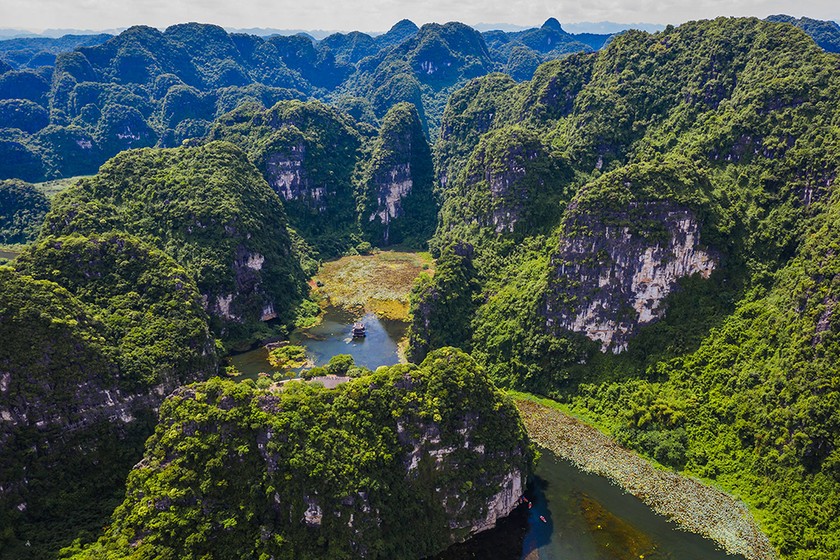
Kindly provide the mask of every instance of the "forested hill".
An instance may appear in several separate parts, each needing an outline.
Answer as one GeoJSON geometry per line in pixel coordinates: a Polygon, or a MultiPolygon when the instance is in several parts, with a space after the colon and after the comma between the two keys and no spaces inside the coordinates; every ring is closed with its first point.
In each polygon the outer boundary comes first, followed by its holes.
{"type": "MultiPolygon", "coordinates": [[[[539,64],[577,52],[590,52],[604,47],[610,35],[567,33],[553,17],[537,28],[514,32],[492,31],[481,33],[461,23],[429,24],[419,28],[407,19],[397,23],[385,34],[373,36],[358,32],[336,33],[317,41],[305,35],[264,37],[228,32],[217,26],[194,23],[175,25],[163,31],[148,27],[135,26],[113,37],[107,35],[67,36],[56,39],[31,38],[0,41],[0,179],[15,178],[31,181],[94,173],[103,162],[124,149],[152,146],[167,147],[180,145],[183,140],[205,135],[214,119],[248,101],[269,108],[280,100],[313,98],[332,103],[359,120],[375,125],[395,103],[410,102],[416,106],[427,137],[435,141],[448,95],[471,79],[492,72],[504,72],[518,81],[530,79],[539,64]]],[[[773,21],[785,21],[801,27],[828,51],[840,49],[840,28],[833,22],[775,16],[773,21]]]]}
{"type": "Polygon", "coordinates": [[[0,76],[0,90],[20,96],[0,102],[17,125],[0,133],[0,161],[24,178],[79,173],[127,147],[145,147],[120,153],[53,199],[22,180],[0,181],[0,233],[6,242],[31,242],[0,274],[0,557],[21,558],[32,541],[44,559],[77,535],[83,540],[64,551],[82,557],[169,558],[247,555],[416,558],[465,537],[495,487],[512,506],[531,463],[529,447],[512,405],[493,385],[551,396],[609,432],[616,440],[672,468],[706,479],[747,502],[783,559],[835,559],[840,548],[840,360],[840,57],[815,43],[813,22],[720,18],[647,33],[630,30],[598,49],[598,38],[567,35],[554,19],[536,31],[482,34],[459,23],[418,27],[405,20],[379,38],[354,33],[326,38],[237,36],[212,25],[184,24],[163,31],[137,26],[99,45],[59,54],[53,70],[11,70],[0,76]],[[295,384],[278,396],[253,385],[215,380],[222,351],[291,330],[319,311],[306,283],[318,257],[389,244],[427,242],[437,260],[433,275],[421,275],[412,292],[408,363],[384,369],[332,392],[295,384]],[[82,549],[105,524],[104,515],[133,463],[125,497],[99,542],[82,549]],[[151,416],[160,405],[163,418],[138,465],[151,416]],[[398,516],[391,533],[379,513],[398,516]]]}
{"type": "Polygon", "coordinates": [[[541,65],[530,82],[520,83],[498,73],[474,80],[450,97],[434,154],[442,206],[432,247],[439,257],[434,277],[421,279],[413,293],[410,356],[416,360],[438,346],[454,345],[471,351],[497,383],[553,396],[598,422],[622,442],[672,467],[715,480],[755,508],[773,543],[787,559],[835,558],[840,546],[840,412],[839,321],[836,311],[840,151],[840,56],[822,51],[804,31],[791,25],[744,18],[721,18],[670,27],[659,33],[627,32],[595,54],[577,54],[541,65]]]}
{"type": "Polygon", "coordinates": [[[71,51],[79,47],[100,45],[112,37],[112,35],[104,34],[71,34],[56,38],[44,37],[25,37],[0,40],[0,67],[4,63],[11,69],[36,69],[53,66],[57,55],[61,53],[71,51]]]}
{"type": "Polygon", "coordinates": [[[191,23],[172,26],[163,31],[138,25],[106,41],[104,36],[47,40],[41,51],[33,52],[40,44],[34,40],[17,40],[4,52],[0,41],[0,176],[31,181],[93,173],[107,159],[128,148],[179,146],[184,139],[205,136],[212,120],[246,102],[255,102],[267,108],[282,100],[313,98],[328,101],[375,126],[395,104],[409,100],[416,105],[427,135],[435,136],[448,94],[469,79],[495,71],[506,71],[520,79],[529,79],[538,63],[576,51],[591,51],[609,37],[587,35],[581,40],[565,32],[554,19],[541,28],[517,33],[494,32],[486,36],[461,23],[431,24],[420,27],[404,19],[383,35],[374,37],[358,32],[334,34],[318,42],[304,35],[262,37],[227,32],[219,26],[191,23]]]}
{"type": "Polygon", "coordinates": [[[798,19],[787,15],[772,15],[767,18],[767,21],[783,23],[789,23],[800,28],[812,37],[819,46],[828,52],[840,53],[840,25],[834,21],[830,21],[818,20],[806,17],[802,17],[798,19]]]}

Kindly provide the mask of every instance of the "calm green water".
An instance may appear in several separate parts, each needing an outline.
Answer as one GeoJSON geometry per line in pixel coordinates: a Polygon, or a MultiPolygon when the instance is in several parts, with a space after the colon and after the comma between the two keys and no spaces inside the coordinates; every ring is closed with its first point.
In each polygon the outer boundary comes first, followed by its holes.
{"type": "Polygon", "coordinates": [[[10,260],[16,258],[18,254],[17,252],[6,251],[4,250],[0,250],[0,258],[8,259],[10,260]]]}
{"type": "MultiPolygon", "coordinates": [[[[604,478],[583,472],[544,449],[536,470],[535,481],[528,493],[533,508],[521,507],[495,529],[481,534],[466,543],[450,548],[434,560],[486,559],[491,560],[653,560],[733,560],[738,558],[720,551],[713,542],[679,530],[675,524],[656,514],[636,498],[624,492],[604,478]]],[[[291,334],[291,343],[306,347],[308,355],[316,365],[324,365],[336,354],[351,354],[357,364],[372,369],[382,365],[392,365],[399,362],[397,343],[405,336],[406,325],[401,322],[381,320],[371,313],[362,317],[368,336],[364,339],[351,339],[350,332],[353,322],[361,318],[357,315],[330,307],[319,326],[291,334]]],[[[262,348],[231,357],[231,362],[247,376],[256,377],[259,372],[274,372],[267,360],[267,351],[262,348]]]]}
{"type": "MultiPolygon", "coordinates": [[[[290,344],[304,346],[310,359],[317,365],[324,365],[334,356],[340,354],[351,354],[356,364],[374,370],[381,365],[392,365],[399,362],[398,342],[405,336],[407,325],[400,321],[390,321],[378,318],[373,314],[359,315],[335,308],[328,308],[321,323],[312,328],[294,331],[290,337],[290,344]],[[352,324],[360,319],[365,325],[367,337],[353,340],[350,335],[352,324]]],[[[261,347],[251,351],[235,355],[229,358],[230,362],[247,377],[255,377],[261,372],[272,373],[276,371],[267,361],[268,352],[261,347]]]]}
{"type": "Polygon", "coordinates": [[[522,505],[505,525],[476,537],[463,545],[452,547],[435,560],[459,560],[471,558],[491,558],[495,560],[640,560],[735,560],[743,557],[729,555],[718,549],[714,543],[697,535],[680,531],[675,524],[656,514],[635,497],[624,492],[605,478],[584,472],[546,450],[541,450],[542,456],[537,466],[535,481],[528,495],[533,504],[531,510],[522,505]]]}

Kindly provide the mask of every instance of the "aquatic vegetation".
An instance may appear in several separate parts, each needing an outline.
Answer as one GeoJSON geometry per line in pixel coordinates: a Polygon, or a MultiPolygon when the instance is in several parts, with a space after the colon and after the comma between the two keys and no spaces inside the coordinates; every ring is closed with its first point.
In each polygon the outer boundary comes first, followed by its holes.
{"type": "Polygon", "coordinates": [[[293,345],[287,345],[272,349],[268,353],[268,361],[273,367],[285,369],[292,369],[302,367],[307,363],[306,349],[301,346],[293,345]]]}
{"type": "MultiPolygon", "coordinates": [[[[705,536],[714,540],[730,553],[739,554],[750,560],[774,560],[777,556],[768,538],[757,525],[744,505],[739,501],[715,488],[656,467],[653,463],[620,446],[610,437],[564,412],[563,407],[551,401],[520,393],[514,393],[515,401],[530,436],[535,443],[570,461],[583,470],[607,477],[627,491],[642,500],[657,512],[674,521],[685,529],[705,536]]],[[[601,514],[594,510],[590,513],[593,519],[601,514]]],[[[640,540],[637,546],[645,546],[640,540]]]]}
{"type": "Polygon", "coordinates": [[[405,252],[394,250],[376,252],[368,256],[349,256],[324,263],[314,279],[319,286],[316,291],[324,297],[324,302],[337,307],[355,311],[369,311],[384,319],[407,320],[409,294],[416,278],[422,273],[429,275],[434,274],[433,261],[428,253],[405,252]]]}
{"type": "Polygon", "coordinates": [[[654,544],[649,537],[629,523],[613,514],[601,503],[584,494],[578,494],[577,499],[580,509],[599,548],[600,555],[605,559],[624,560],[636,560],[641,559],[656,560],[654,544]]]}

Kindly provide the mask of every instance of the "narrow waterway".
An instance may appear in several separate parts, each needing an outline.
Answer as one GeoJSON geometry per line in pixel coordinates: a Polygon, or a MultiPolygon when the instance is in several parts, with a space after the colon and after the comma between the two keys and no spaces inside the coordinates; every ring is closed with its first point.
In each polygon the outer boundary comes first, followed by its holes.
{"type": "MultiPolygon", "coordinates": [[[[452,547],[434,560],[492,559],[501,560],[730,560],[740,558],[721,551],[713,541],[679,530],[676,525],[657,514],[635,497],[624,492],[604,477],[581,471],[572,464],[543,449],[534,480],[528,493],[532,507],[522,506],[495,529],[481,534],[464,544],[452,547]]],[[[403,322],[382,320],[371,314],[362,316],[330,307],[319,325],[311,328],[295,331],[290,338],[290,343],[306,347],[309,357],[315,365],[324,365],[336,354],[350,354],[357,364],[371,369],[399,362],[398,344],[405,335],[407,326],[403,322]],[[362,339],[351,339],[351,324],[362,319],[368,335],[362,339]]],[[[231,362],[247,377],[256,377],[260,372],[273,373],[273,369],[267,361],[267,350],[260,348],[230,357],[231,362]]]]}
{"type": "Polygon", "coordinates": [[[658,515],[635,497],[625,493],[606,478],[579,470],[572,464],[543,449],[533,484],[528,494],[532,507],[523,506],[504,524],[438,556],[435,560],[458,560],[485,558],[501,560],[733,560],[742,558],[722,552],[714,542],[694,534],[683,532],[673,523],[658,515]]]}

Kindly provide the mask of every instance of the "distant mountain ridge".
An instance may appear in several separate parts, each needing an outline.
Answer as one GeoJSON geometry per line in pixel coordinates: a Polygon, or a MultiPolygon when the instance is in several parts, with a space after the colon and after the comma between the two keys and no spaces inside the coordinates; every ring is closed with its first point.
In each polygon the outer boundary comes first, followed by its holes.
{"type": "MultiPolygon", "coordinates": [[[[664,29],[666,25],[640,22],[636,23],[623,23],[608,21],[591,22],[565,23],[566,29],[573,33],[591,33],[612,34],[631,29],[652,32],[664,29]]],[[[92,35],[103,34],[116,35],[128,28],[101,29],[97,30],[65,28],[59,29],[46,29],[40,32],[21,29],[7,28],[0,28],[0,40],[19,38],[59,38],[65,35],[92,35]]],[[[263,27],[223,27],[230,33],[241,33],[266,37],[274,35],[282,35],[287,36],[303,34],[313,37],[317,41],[337,33],[346,33],[361,32],[357,30],[286,28],[263,27]]],[[[523,31],[537,27],[532,25],[523,25],[507,23],[489,23],[482,22],[469,25],[480,32],[499,30],[509,32],[523,31]]],[[[384,34],[382,30],[360,31],[372,37],[384,34]]]]}
{"type": "MultiPolygon", "coordinates": [[[[427,24],[420,27],[408,20],[397,22],[386,34],[333,33],[318,41],[306,34],[261,36],[229,32],[219,26],[194,23],[174,25],[163,31],[147,26],[134,26],[116,35],[70,35],[55,39],[40,37],[0,41],[0,177],[34,181],[92,173],[110,157],[127,148],[175,146],[188,139],[204,137],[214,120],[244,103],[256,103],[268,108],[283,100],[312,98],[331,103],[360,121],[376,126],[392,106],[406,101],[415,105],[426,135],[435,142],[445,104],[452,93],[472,79],[495,72],[505,73],[517,81],[530,80],[539,64],[574,53],[600,50],[612,35],[568,32],[556,18],[549,18],[541,27],[517,31],[490,30],[482,33],[463,23],[427,24]]],[[[803,28],[826,50],[840,50],[840,26],[831,22],[775,16],[803,28]]]]}
{"type": "Polygon", "coordinates": [[[114,36],[109,34],[67,34],[58,38],[42,37],[29,37],[0,40],[0,60],[14,69],[29,68],[35,69],[44,66],[54,66],[56,55],[64,52],[68,52],[83,46],[95,46],[103,43],[114,36]]]}
{"type": "Polygon", "coordinates": [[[386,33],[374,36],[359,32],[334,33],[318,41],[303,35],[262,37],[228,32],[218,26],[194,23],[174,25],[163,31],[147,26],[134,26],[115,36],[68,36],[60,39],[28,38],[0,42],[0,178],[17,178],[32,181],[94,172],[107,158],[132,147],[173,147],[188,139],[204,137],[214,120],[244,103],[256,103],[268,108],[282,100],[314,98],[331,103],[359,120],[376,126],[392,106],[407,101],[416,106],[425,134],[434,139],[448,95],[470,79],[502,70],[520,80],[529,78],[541,62],[603,45],[608,35],[579,37],[566,33],[554,18],[540,29],[485,35],[462,23],[416,25],[408,20],[399,21],[386,33]]]}
{"type": "Polygon", "coordinates": [[[797,18],[786,15],[771,15],[765,20],[778,23],[789,23],[801,29],[811,36],[820,47],[828,52],[840,53],[840,25],[834,21],[828,21],[818,20],[806,17],[797,18]]]}

